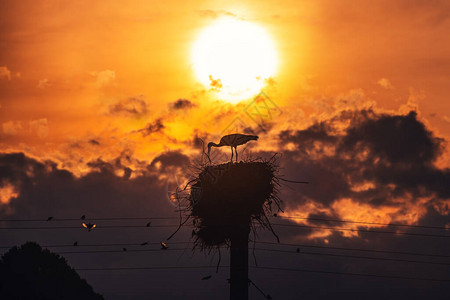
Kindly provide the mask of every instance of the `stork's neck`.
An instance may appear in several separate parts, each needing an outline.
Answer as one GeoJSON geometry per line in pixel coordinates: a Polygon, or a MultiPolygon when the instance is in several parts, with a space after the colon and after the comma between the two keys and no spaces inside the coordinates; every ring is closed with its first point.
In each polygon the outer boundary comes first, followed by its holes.
{"type": "Polygon", "coordinates": [[[213,146],[216,147],[220,147],[224,145],[213,143],[215,142],[211,142],[210,144],[209,142],[209,148],[213,146]]]}

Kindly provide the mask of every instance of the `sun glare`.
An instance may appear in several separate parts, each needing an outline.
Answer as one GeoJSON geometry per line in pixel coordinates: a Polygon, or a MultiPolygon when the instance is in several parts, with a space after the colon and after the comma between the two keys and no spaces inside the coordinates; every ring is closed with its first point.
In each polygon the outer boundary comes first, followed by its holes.
{"type": "Polygon", "coordinates": [[[277,57],[274,45],[267,33],[259,26],[252,23],[231,18],[223,18],[205,29],[200,35],[194,44],[192,54],[192,60],[195,73],[199,81],[207,87],[217,92],[217,96],[222,100],[234,103],[247,99],[259,93],[264,86],[267,79],[275,74],[277,63],[277,57]]]}

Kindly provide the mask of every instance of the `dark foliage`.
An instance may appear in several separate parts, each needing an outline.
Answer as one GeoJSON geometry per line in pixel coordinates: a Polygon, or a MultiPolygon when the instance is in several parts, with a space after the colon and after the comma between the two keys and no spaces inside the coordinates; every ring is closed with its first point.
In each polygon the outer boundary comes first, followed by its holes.
{"type": "Polygon", "coordinates": [[[0,299],[47,299],[105,299],[99,294],[95,293],[90,285],[76,273],[76,271],[68,265],[66,259],[45,249],[44,251],[38,244],[32,242],[28,242],[20,247],[14,247],[2,256],[0,263],[0,299]]]}

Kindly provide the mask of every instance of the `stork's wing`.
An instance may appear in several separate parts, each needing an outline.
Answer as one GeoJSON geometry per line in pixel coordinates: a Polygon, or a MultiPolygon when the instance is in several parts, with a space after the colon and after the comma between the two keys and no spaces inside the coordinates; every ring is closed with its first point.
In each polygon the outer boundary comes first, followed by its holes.
{"type": "Polygon", "coordinates": [[[82,223],[83,227],[87,228],[87,225],[84,223],[82,223]]]}

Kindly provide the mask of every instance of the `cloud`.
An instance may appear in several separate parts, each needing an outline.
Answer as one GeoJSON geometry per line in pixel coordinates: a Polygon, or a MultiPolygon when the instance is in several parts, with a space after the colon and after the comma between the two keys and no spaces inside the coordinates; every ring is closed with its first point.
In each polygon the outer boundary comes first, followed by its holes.
{"type": "Polygon", "coordinates": [[[50,86],[52,84],[50,84],[48,79],[46,78],[39,80],[38,85],[37,83],[37,88],[43,89],[50,86]]]}
{"type": "MultiPolygon", "coordinates": [[[[119,176],[117,171],[124,166],[113,161],[94,160],[88,173],[79,177],[49,161],[39,161],[20,153],[0,154],[0,183],[14,186],[14,196],[6,203],[0,204],[0,216],[4,219],[40,219],[44,222],[25,223],[27,227],[62,227],[61,229],[41,230],[2,230],[2,242],[6,245],[13,245],[31,239],[42,244],[71,244],[76,241],[81,245],[109,243],[128,243],[136,246],[125,246],[134,250],[159,249],[157,243],[167,238],[176,229],[178,213],[167,198],[167,185],[159,179],[158,164],[161,171],[168,173],[189,163],[189,159],[178,151],[170,151],[161,154],[151,162],[143,172],[134,177],[119,176]],[[81,226],[81,220],[55,222],[63,218],[78,219],[83,215],[88,218],[137,217],[149,219],[127,220],[93,220],[99,227],[87,233],[81,226]],[[164,220],[151,217],[175,217],[175,219],[164,220]],[[45,222],[48,216],[53,216],[56,221],[45,222]],[[148,246],[138,246],[141,242],[150,242],[148,246]],[[151,221],[148,229],[145,224],[151,221]]],[[[393,290],[412,299],[425,299],[427,295],[435,299],[447,299],[448,283],[430,282],[413,285],[407,280],[380,278],[375,282],[352,276],[327,275],[326,280],[318,275],[300,272],[288,272],[276,286],[272,286],[273,276],[262,276],[268,271],[253,269],[271,293],[275,292],[283,299],[295,298],[292,287],[297,282],[304,282],[306,287],[301,293],[309,298],[326,299],[316,291],[318,286],[324,291],[335,290],[351,299],[356,285],[364,292],[365,299],[375,300],[393,290]],[[384,283],[381,292],[379,280],[384,283]]],[[[297,246],[274,245],[276,251],[287,251],[281,255],[256,250],[255,255],[260,266],[288,266],[293,269],[403,276],[419,273],[422,277],[447,278],[446,269],[424,264],[345,258],[305,254],[316,250],[300,246],[300,253],[296,253],[297,246]]],[[[311,246],[324,246],[320,241],[325,238],[331,247],[400,251],[435,253],[445,253],[449,242],[444,238],[413,239],[398,235],[362,233],[358,236],[333,232],[322,232],[298,228],[278,226],[274,228],[282,239],[282,243],[307,244],[298,238],[304,232],[315,235],[317,243],[309,242],[311,246]]],[[[180,252],[174,251],[151,255],[145,251],[122,253],[63,254],[75,268],[110,268],[120,266],[141,266],[144,258],[146,266],[171,265],[179,258],[188,265],[208,264],[211,257],[187,254],[180,257],[180,252]]],[[[306,215],[325,218],[354,215],[359,218],[376,221],[391,220],[390,214],[397,214],[397,204],[378,206],[354,197],[343,197],[329,205],[316,201],[303,202],[306,215]],[[380,207],[387,210],[383,216],[380,207]]],[[[354,112],[324,122],[312,129],[286,131],[285,139],[291,139],[298,149],[312,149],[314,142],[327,141],[326,145],[341,143],[346,131],[337,134],[332,128],[340,127],[335,123],[354,121],[348,128],[359,127],[370,120],[375,121],[389,115],[354,112]],[[308,138],[303,148],[296,134],[304,131],[308,138]]],[[[301,168],[311,163],[324,164],[323,169],[331,170],[338,165],[326,165],[325,157],[334,157],[331,153],[324,153],[317,161],[297,151],[286,151],[284,172],[288,175],[303,173],[308,174],[301,168]]],[[[128,293],[137,284],[144,286],[146,281],[156,282],[162,278],[159,273],[149,272],[146,277],[129,275],[129,284],[124,284],[122,276],[118,279],[101,276],[92,285],[100,287],[121,284],[128,293]]],[[[426,212],[420,220],[422,225],[429,221],[438,226],[446,220],[427,204],[418,203],[418,207],[426,207],[426,212]]],[[[321,177],[321,182],[312,183],[312,189],[324,189],[322,196],[332,191],[327,183],[333,177],[321,177]]],[[[175,237],[176,241],[189,241],[192,229],[187,223],[175,237]]],[[[258,244],[259,241],[273,241],[271,236],[262,231],[258,235],[256,248],[268,248],[267,244],[258,244]]],[[[191,283],[184,283],[185,274],[172,273],[180,278],[179,287],[189,289],[191,283]]],[[[189,275],[195,279],[204,276],[204,270],[189,270],[189,275]]],[[[349,255],[348,251],[326,249],[323,253],[349,255]]],[[[170,299],[179,297],[163,289],[160,295],[170,299]]],[[[203,290],[197,299],[210,299],[214,294],[214,289],[206,296],[203,290]]],[[[370,184],[365,187],[361,186],[358,193],[373,192],[370,184]]],[[[223,251],[221,267],[229,260],[228,253],[223,251]]],[[[3,227],[18,227],[23,225],[4,222],[3,227]]],[[[300,195],[304,193],[311,194],[310,186],[302,188],[300,195]]],[[[226,276],[227,268],[219,268],[219,276],[226,276]]],[[[345,179],[348,174],[335,170],[337,176],[345,179]]],[[[184,249],[183,245],[178,246],[168,241],[169,247],[184,249]]],[[[121,247],[112,246],[104,249],[121,251],[121,247]]],[[[368,256],[372,253],[355,253],[351,255],[368,256]]],[[[65,248],[52,248],[56,251],[66,252],[65,248]]],[[[403,120],[407,115],[392,116],[403,120]]],[[[155,291],[153,285],[146,293],[155,291]]],[[[349,157],[343,163],[353,162],[349,157]]],[[[352,171],[358,165],[347,167],[352,171]]]]}
{"type": "Polygon", "coordinates": [[[390,81],[386,78],[381,78],[377,83],[382,87],[385,89],[389,90],[393,89],[393,86],[390,81]]]}
{"type": "MultiPolygon", "coordinates": [[[[157,172],[144,171],[131,178],[117,175],[118,168],[115,162],[94,162],[93,166],[97,164],[100,168],[93,167],[87,174],[79,177],[68,171],[60,168],[53,162],[33,159],[22,153],[0,153],[0,200],[8,199],[7,203],[0,203],[0,219],[42,219],[44,222],[20,223],[2,222],[2,227],[16,227],[24,225],[28,227],[38,227],[45,226],[54,227],[63,226],[63,229],[49,230],[2,230],[2,246],[15,245],[34,240],[42,245],[49,245],[52,241],[58,244],[73,244],[76,240],[79,245],[110,243],[128,243],[138,245],[143,242],[149,242],[148,246],[139,246],[135,249],[159,249],[159,245],[153,245],[167,239],[176,229],[179,214],[167,198],[167,188],[165,182],[160,181],[157,172]],[[88,233],[81,225],[82,220],[78,220],[84,214],[88,222],[97,223],[97,228],[88,233]],[[112,218],[123,218],[132,217],[143,218],[135,220],[95,220],[95,218],[112,218]],[[9,185],[14,186],[13,192],[4,193],[4,188],[9,185]],[[75,220],[68,222],[58,222],[58,219],[70,218],[75,220]],[[54,217],[55,222],[45,222],[49,215],[54,217]],[[104,228],[112,225],[124,228],[104,228]],[[170,219],[158,219],[157,217],[167,217],[170,219]],[[147,222],[151,222],[150,226],[146,227],[147,222]]],[[[84,256],[63,254],[76,269],[86,266],[105,268],[121,265],[141,265],[144,259],[147,265],[169,265],[180,256],[176,250],[175,256],[171,255],[144,256],[145,252],[122,256],[115,258],[115,254],[89,255],[84,256]]],[[[186,228],[177,233],[176,237],[182,240],[189,240],[191,228],[186,228]]],[[[96,287],[111,284],[111,278],[100,277],[100,281],[92,282],[96,287]]],[[[160,278],[159,275],[149,273],[151,280],[160,278]]],[[[157,298],[162,298],[167,292],[164,288],[157,298]]],[[[168,159],[167,164],[173,166],[176,160],[168,159]]],[[[169,241],[169,247],[174,249],[178,247],[169,241]]],[[[64,249],[52,248],[57,253],[64,249]]],[[[142,294],[138,294],[138,298],[147,293],[148,289],[142,294]]],[[[125,246],[132,250],[135,246],[125,246]]],[[[124,284],[126,294],[128,285],[124,284]]],[[[114,284],[121,284],[117,281],[113,280],[114,284]]]]}
{"type": "Polygon", "coordinates": [[[91,139],[90,141],[89,139],[89,143],[95,146],[99,146],[100,144],[100,142],[99,141],[95,139],[91,139]]]}
{"type": "Polygon", "coordinates": [[[12,198],[16,198],[18,195],[18,194],[15,189],[15,187],[11,184],[9,183],[5,183],[7,184],[2,184],[2,186],[0,186],[0,204],[8,204],[12,198]]]}
{"type": "Polygon", "coordinates": [[[165,206],[164,190],[161,190],[161,185],[156,175],[152,175],[148,172],[139,174],[132,179],[118,174],[121,169],[125,172],[130,172],[127,168],[116,161],[112,162],[105,162],[100,159],[93,161],[88,165],[92,170],[82,177],[77,177],[69,171],[58,168],[54,162],[48,161],[42,162],[28,157],[22,153],[13,153],[7,154],[1,153],[0,158],[0,194],[2,204],[0,204],[0,215],[5,214],[6,208],[16,216],[24,216],[28,218],[35,216],[50,216],[61,217],[71,215],[76,216],[85,214],[89,216],[114,215],[122,216],[126,215],[133,216],[142,215],[146,213],[150,215],[158,215],[170,213],[170,205],[165,206]]]}
{"type": "Polygon", "coordinates": [[[450,170],[437,168],[434,163],[442,155],[444,141],[433,134],[417,117],[417,112],[411,111],[404,115],[381,114],[369,109],[356,111],[344,111],[337,116],[316,123],[303,130],[284,130],[279,135],[279,145],[284,151],[284,157],[289,163],[284,166],[284,173],[294,178],[299,177],[303,180],[309,180],[312,184],[304,188],[301,196],[286,202],[287,207],[296,213],[302,213],[308,216],[308,212],[324,214],[329,217],[370,222],[376,216],[377,221],[387,223],[392,222],[416,224],[426,217],[429,211],[435,211],[437,207],[443,207],[442,214],[447,216],[450,212],[448,204],[450,197],[450,187],[445,183],[450,181],[450,170]],[[307,207],[316,207],[312,211],[307,207]],[[367,212],[358,215],[355,212],[367,212]]]}
{"type": "Polygon", "coordinates": [[[38,137],[43,138],[47,137],[49,131],[48,122],[46,118],[40,118],[42,119],[33,120],[29,122],[30,129],[31,131],[36,133],[38,137]]]}
{"type": "Polygon", "coordinates": [[[192,108],[196,106],[197,105],[193,103],[189,100],[180,98],[176,101],[169,104],[170,107],[175,110],[188,109],[192,108]]]}
{"type": "Polygon", "coordinates": [[[148,111],[148,106],[146,102],[146,101],[139,97],[129,97],[109,106],[109,112],[112,114],[118,114],[130,116],[140,116],[146,114],[148,111]]]}
{"type": "Polygon", "coordinates": [[[164,130],[165,126],[163,123],[161,118],[158,119],[151,123],[149,123],[143,128],[138,130],[138,132],[141,132],[143,136],[147,136],[154,133],[160,132],[164,130]]]}
{"type": "Polygon", "coordinates": [[[210,86],[211,86],[213,90],[217,91],[221,89],[223,86],[221,80],[222,79],[215,79],[210,75],[209,74],[210,86]]]}
{"type": "Polygon", "coordinates": [[[11,135],[15,135],[19,134],[22,130],[23,129],[22,122],[18,121],[9,121],[2,124],[3,133],[6,134],[11,135]]]}
{"type": "Polygon", "coordinates": [[[148,167],[150,169],[155,168],[163,172],[172,167],[176,167],[178,168],[183,167],[187,167],[190,162],[190,158],[178,151],[169,151],[164,153],[163,153],[154,158],[151,163],[148,167]]]}
{"type": "Polygon", "coordinates": [[[276,80],[271,76],[272,77],[265,78],[264,81],[266,85],[271,86],[277,85],[276,84],[276,80]]]}
{"type": "Polygon", "coordinates": [[[202,17],[214,18],[215,19],[219,17],[224,16],[236,17],[238,16],[228,11],[222,10],[215,10],[209,9],[205,9],[203,10],[197,10],[198,14],[202,17]]]}
{"type": "Polygon", "coordinates": [[[104,86],[115,80],[116,75],[114,71],[108,69],[106,70],[105,70],[97,72],[91,72],[91,75],[95,77],[96,79],[96,84],[101,87],[102,86],[104,86]]]}
{"type": "Polygon", "coordinates": [[[5,66],[0,66],[0,80],[2,79],[6,79],[10,80],[11,78],[11,73],[9,69],[5,66]]]}

